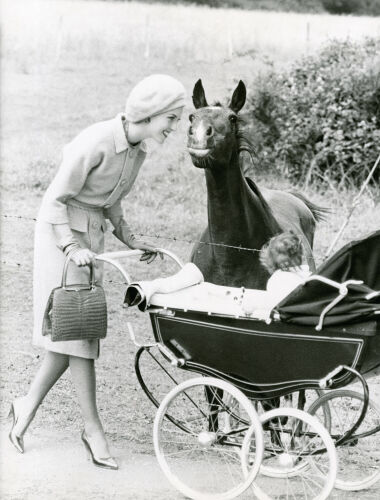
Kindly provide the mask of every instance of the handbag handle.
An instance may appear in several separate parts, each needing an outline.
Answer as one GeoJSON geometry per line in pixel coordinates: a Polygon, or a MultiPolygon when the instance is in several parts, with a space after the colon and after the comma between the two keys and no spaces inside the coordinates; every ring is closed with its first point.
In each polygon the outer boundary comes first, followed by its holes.
{"type": "Polygon", "coordinates": [[[93,289],[96,287],[95,280],[95,274],[94,265],[93,263],[89,264],[90,270],[90,277],[89,284],[79,284],[71,285],[67,286],[66,282],[68,267],[69,263],[71,259],[70,256],[67,256],[64,265],[63,269],[61,286],[63,289],[70,290],[74,290],[73,289],[77,290],[78,288],[83,289],[93,289]],[[70,287],[74,287],[75,288],[70,288],[70,287]]]}

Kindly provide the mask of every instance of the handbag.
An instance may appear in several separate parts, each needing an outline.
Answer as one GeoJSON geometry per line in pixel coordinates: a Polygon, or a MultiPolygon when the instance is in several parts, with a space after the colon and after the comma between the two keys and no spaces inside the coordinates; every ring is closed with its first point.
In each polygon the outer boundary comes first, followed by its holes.
{"type": "Polygon", "coordinates": [[[89,284],[66,284],[67,273],[70,257],[67,257],[64,265],[61,286],[53,289],[49,297],[44,316],[42,330],[42,335],[50,335],[53,342],[105,338],[107,330],[107,309],[104,289],[95,283],[95,273],[93,264],[90,265],[90,277],[89,284]]]}

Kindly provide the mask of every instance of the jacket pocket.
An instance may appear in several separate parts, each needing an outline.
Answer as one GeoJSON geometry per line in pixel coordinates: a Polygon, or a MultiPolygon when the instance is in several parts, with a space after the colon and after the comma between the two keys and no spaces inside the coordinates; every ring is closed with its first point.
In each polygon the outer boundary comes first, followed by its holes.
{"type": "Polygon", "coordinates": [[[88,232],[89,217],[85,210],[84,210],[68,205],[67,209],[68,211],[69,224],[70,228],[76,231],[85,233],[88,232]]]}

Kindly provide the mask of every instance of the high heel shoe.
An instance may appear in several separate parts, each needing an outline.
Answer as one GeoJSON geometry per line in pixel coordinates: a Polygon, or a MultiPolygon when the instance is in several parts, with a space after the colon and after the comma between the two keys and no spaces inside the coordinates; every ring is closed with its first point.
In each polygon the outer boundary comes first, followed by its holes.
{"type": "Polygon", "coordinates": [[[12,425],[11,429],[9,433],[9,439],[10,441],[19,453],[23,454],[24,453],[24,449],[23,436],[17,436],[14,432],[15,425],[17,424],[19,416],[15,409],[15,404],[14,401],[11,405],[8,417],[12,417],[12,425]]]}
{"type": "Polygon", "coordinates": [[[114,458],[112,457],[103,458],[95,456],[91,448],[90,444],[86,435],[85,431],[83,430],[81,437],[82,440],[89,457],[92,461],[94,465],[103,468],[112,470],[116,470],[118,469],[118,465],[114,458]]]}

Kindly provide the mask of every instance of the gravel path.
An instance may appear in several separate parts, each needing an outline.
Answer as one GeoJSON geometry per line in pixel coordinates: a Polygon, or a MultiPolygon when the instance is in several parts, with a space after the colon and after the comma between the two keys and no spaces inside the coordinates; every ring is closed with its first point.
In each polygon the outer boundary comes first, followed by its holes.
{"type": "MultiPolygon", "coordinates": [[[[185,498],[173,489],[162,473],[153,454],[142,452],[144,447],[135,443],[128,443],[128,447],[113,447],[112,451],[117,459],[120,467],[118,471],[110,471],[97,468],[87,461],[84,450],[79,438],[61,431],[35,429],[26,435],[25,442],[26,451],[24,455],[17,453],[10,444],[7,437],[8,428],[3,425],[0,429],[1,448],[0,461],[0,500],[143,500],[180,500],[185,498]]],[[[358,492],[346,492],[334,490],[330,496],[331,500],[372,500],[380,498],[380,482],[369,490],[358,492]]],[[[253,500],[254,496],[250,490],[242,498],[253,500]]],[[[267,492],[271,489],[270,477],[268,479],[267,492]]]]}
{"type": "Polygon", "coordinates": [[[87,459],[79,438],[69,435],[51,431],[35,430],[25,438],[26,451],[24,455],[18,454],[10,445],[7,438],[7,430],[4,426],[1,430],[1,444],[0,469],[1,477],[0,496],[2,500],[79,500],[159,499],[172,500],[182,498],[171,486],[162,474],[154,455],[138,453],[135,449],[113,448],[114,454],[121,468],[117,471],[103,470],[93,466],[87,459]]]}

